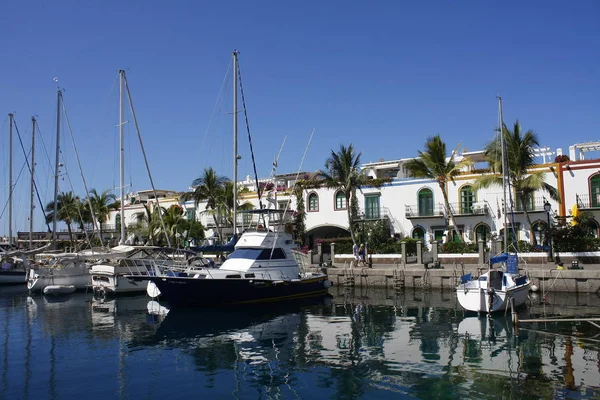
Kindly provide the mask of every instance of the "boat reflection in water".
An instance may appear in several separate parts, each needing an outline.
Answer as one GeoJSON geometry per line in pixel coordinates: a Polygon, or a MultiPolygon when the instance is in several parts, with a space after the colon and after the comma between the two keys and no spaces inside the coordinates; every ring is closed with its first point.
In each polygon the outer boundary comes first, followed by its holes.
{"type": "MultiPolygon", "coordinates": [[[[6,339],[3,345],[5,379],[0,379],[0,398],[24,398],[26,392],[48,394],[48,398],[169,398],[175,389],[181,397],[234,398],[278,397],[283,398],[351,398],[368,397],[469,398],[492,399],[501,395],[514,398],[599,398],[600,367],[597,343],[585,341],[598,333],[585,326],[569,326],[571,337],[539,333],[544,327],[524,324],[519,335],[514,334],[509,315],[490,318],[467,317],[452,293],[408,291],[398,293],[372,290],[361,292],[334,288],[330,296],[308,301],[249,306],[243,308],[173,309],[142,296],[103,299],[80,293],[58,298],[15,293],[0,305],[0,314],[6,339]]],[[[571,308],[558,306],[563,296],[548,297],[545,305],[532,304],[527,308],[533,318],[547,309],[556,314],[571,308]]],[[[593,298],[587,297],[588,311],[600,312],[593,298]]]]}

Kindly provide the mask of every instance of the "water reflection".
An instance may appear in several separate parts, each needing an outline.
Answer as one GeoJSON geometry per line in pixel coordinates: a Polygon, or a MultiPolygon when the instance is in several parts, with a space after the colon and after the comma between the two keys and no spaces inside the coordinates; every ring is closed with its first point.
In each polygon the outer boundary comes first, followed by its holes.
{"type": "MultiPolygon", "coordinates": [[[[349,291],[334,287],[332,296],[296,303],[287,303],[231,309],[172,309],[142,296],[101,299],[83,293],[55,299],[18,293],[7,296],[0,294],[0,319],[4,322],[2,368],[0,398],[23,398],[34,397],[61,398],[84,397],[157,398],[171,395],[174,387],[184,396],[204,394],[210,397],[254,398],[258,397],[305,398],[316,397],[357,398],[406,396],[421,398],[497,398],[499,394],[513,398],[600,397],[600,360],[598,356],[597,328],[582,324],[555,325],[542,324],[523,326],[517,335],[510,322],[510,315],[485,318],[465,314],[458,306],[452,292],[362,290],[349,291]],[[90,394],[89,387],[100,380],[103,384],[90,394]]],[[[534,298],[526,312],[528,316],[551,315],[572,315],[573,309],[600,315],[592,297],[570,297],[562,295],[534,298]]]]}

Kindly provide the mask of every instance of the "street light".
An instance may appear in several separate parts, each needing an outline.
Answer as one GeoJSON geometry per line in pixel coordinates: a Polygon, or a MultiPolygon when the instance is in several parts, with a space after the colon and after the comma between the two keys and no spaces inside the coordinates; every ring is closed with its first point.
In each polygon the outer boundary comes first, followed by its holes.
{"type": "Polygon", "coordinates": [[[553,261],[552,244],[552,240],[550,226],[550,218],[551,204],[547,201],[546,201],[543,206],[547,214],[547,220],[548,228],[547,232],[548,238],[548,261],[553,261]]]}

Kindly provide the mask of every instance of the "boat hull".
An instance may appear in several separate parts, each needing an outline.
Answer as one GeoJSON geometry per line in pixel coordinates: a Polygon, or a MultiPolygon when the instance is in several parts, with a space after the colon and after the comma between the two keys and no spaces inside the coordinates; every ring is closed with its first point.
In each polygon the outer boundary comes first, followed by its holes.
{"type": "Polygon", "coordinates": [[[60,269],[48,268],[40,268],[35,270],[31,269],[28,276],[27,283],[28,289],[33,292],[42,292],[48,286],[74,286],[76,290],[87,290],[90,285],[90,279],[89,268],[82,266],[80,267],[76,267],[60,269]]]}
{"type": "Polygon", "coordinates": [[[13,270],[11,271],[0,271],[0,284],[24,284],[27,280],[27,275],[25,270],[13,270]]]}
{"type": "Polygon", "coordinates": [[[162,298],[166,299],[171,307],[194,307],[245,304],[265,302],[275,302],[325,294],[331,283],[325,275],[318,277],[301,279],[290,281],[275,281],[255,279],[202,279],[187,277],[150,277],[144,278],[154,283],[160,291],[162,298]]]}
{"type": "Polygon", "coordinates": [[[142,293],[147,291],[148,281],[135,281],[132,279],[127,278],[123,275],[92,275],[92,287],[95,293],[118,295],[119,294],[123,294],[142,293]]]}
{"type": "Polygon", "coordinates": [[[465,289],[464,285],[460,285],[456,290],[457,298],[461,306],[468,311],[489,313],[503,311],[510,307],[510,298],[514,298],[514,304],[516,308],[525,304],[528,297],[528,294],[531,283],[527,283],[507,290],[496,290],[491,294],[488,293],[487,289],[483,287],[479,288],[471,288],[465,289]],[[492,296],[491,307],[490,306],[490,296],[492,296]]]}

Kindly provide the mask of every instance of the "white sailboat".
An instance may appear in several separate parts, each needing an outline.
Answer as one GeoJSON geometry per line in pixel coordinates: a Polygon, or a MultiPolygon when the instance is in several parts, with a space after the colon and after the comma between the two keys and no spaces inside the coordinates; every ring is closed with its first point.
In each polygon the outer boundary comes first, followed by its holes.
{"type": "Polygon", "coordinates": [[[469,274],[463,276],[456,290],[457,298],[462,307],[469,311],[490,313],[500,311],[504,311],[509,307],[518,307],[525,304],[531,284],[527,276],[520,274],[518,270],[518,258],[516,254],[508,254],[508,226],[507,219],[508,211],[507,190],[509,169],[507,165],[502,113],[502,99],[498,96],[499,102],[500,136],[502,152],[503,190],[504,204],[504,244],[503,249],[505,253],[491,258],[489,262],[489,270],[475,279],[469,274]],[[501,264],[501,269],[494,269],[495,264],[501,264]]]}
{"type": "MultiPolygon", "coordinates": [[[[36,255],[37,262],[31,266],[27,274],[27,286],[30,291],[35,292],[41,292],[47,294],[60,294],[69,293],[76,290],[84,290],[88,288],[90,279],[89,274],[89,267],[86,259],[81,257],[76,253],[41,253],[36,255]]],[[[52,245],[56,245],[57,235],[58,197],[58,189],[60,161],[60,137],[62,98],[62,90],[58,87],[57,94],[57,116],[56,149],[54,184],[54,214],[52,224],[52,245]]]]}
{"type": "MultiPolygon", "coordinates": [[[[119,70],[119,120],[120,142],[120,203],[121,229],[119,246],[113,248],[114,254],[101,262],[93,264],[90,269],[91,279],[91,286],[95,292],[102,295],[111,294],[143,292],[147,291],[149,281],[135,281],[126,277],[133,276],[160,275],[167,269],[172,268],[185,269],[190,267],[186,264],[188,253],[171,249],[169,239],[167,234],[168,248],[163,248],[151,246],[126,246],[125,215],[124,211],[125,197],[125,183],[124,126],[126,122],[124,118],[124,92],[126,88],[131,112],[137,130],[138,126],[124,70],[119,70]]],[[[151,175],[150,180],[157,202],[157,206],[160,207],[151,175]]],[[[159,213],[164,232],[166,232],[161,212],[159,213]]],[[[144,153],[148,173],[150,172],[144,153]]],[[[140,143],[143,152],[143,145],[140,138],[140,143]]]]}

